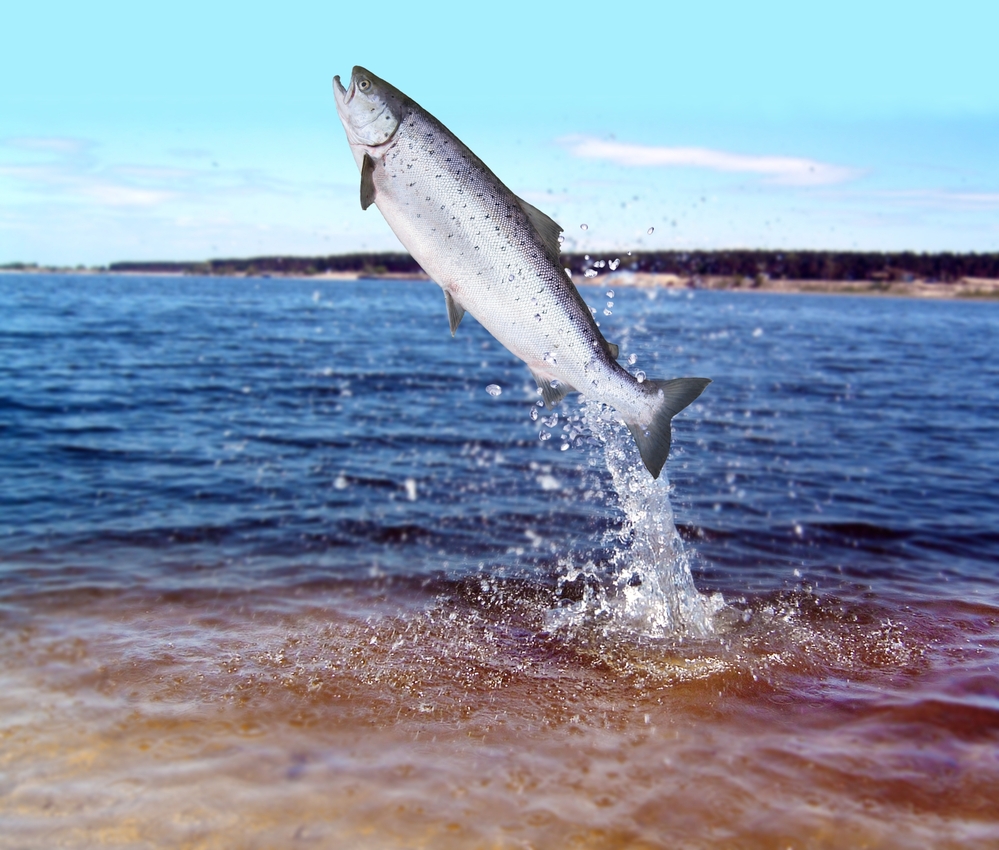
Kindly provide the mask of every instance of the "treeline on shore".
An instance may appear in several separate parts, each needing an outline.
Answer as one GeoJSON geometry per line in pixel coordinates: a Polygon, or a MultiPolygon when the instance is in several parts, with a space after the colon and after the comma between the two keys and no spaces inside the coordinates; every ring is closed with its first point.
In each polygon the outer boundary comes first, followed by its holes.
{"type": "MultiPolygon", "coordinates": [[[[883,281],[916,280],[945,283],[966,278],[999,278],[999,253],[948,253],[742,250],[647,251],[624,254],[562,254],[562,263],[574,272],[582,274],[592,268],[687,277],[726,277],[798,280],[848,281],[878,280],[883,281]]],[[[118,273],[167,273],[197,275],[282,275],[305,276],[329,273],[355,273],[361,275],[408,275],[422,273],[420,267],[408,253],[383,253],[369,252],[314,257],[272,256],[241,259],[217,259],[200,262],[144,261],[118,262],[97,270],[118,273]]],[[[28,271],[39,267],[28,264],[10,264],[3,268],[28,271]]]]}

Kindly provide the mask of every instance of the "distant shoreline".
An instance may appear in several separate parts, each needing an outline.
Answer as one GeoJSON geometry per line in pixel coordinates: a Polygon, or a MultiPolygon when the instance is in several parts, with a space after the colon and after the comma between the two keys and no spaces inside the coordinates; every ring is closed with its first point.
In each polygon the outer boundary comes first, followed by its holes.
{"type": "MultiPolygon", "coordinates": [[[[585,285],[696,290],[901,296],[923,298],[999,298],[999,253],[933,253],[739,249],[603,252],[595,254],[563,253],[560,260],[577,285],[585,285]]],[[[93,275],[98,274],[158,276],[220,276],[242,278],[301,278],[319,281],[368,279],[420,281],[429,279],[412,256],[404,252],[359,252],[322,256],[273,255],[244,258],[221,258],[202,261],[122,261],[103,267],[50,268],[31,263],[0,264],[0,273],[93,275]]]]}
{"type": "MultiPolygon", "coordinates": [[[[730,277],[703,277],[695,279],[677,276],[624,272],[604,279],[618,286],[633,286],[638,288],[759,292],[764,293],[885,296],[939,299],[999,299],[999,278],[976,278],[968,277],[946,283],[911,280],[886,281],[874,280],[861,280],[845,281],[810,279],[787,280],[783,279],[747,279],[739,281],[730,277]]],[[[598,279],[583,283],[599,285],[598,279]]]]}
{"type": "MultiPolygon", "coordinates": [[[[608,271],[589,278],[574,273],[572,282],[581,287],[608,287],[694,291],[698,290],[796,294],[854,295],[922,298],[927,299],[999,299],[999,278],[965,277],[944,283],[921,280],[846,280],[750,278],[726,275],[690,276],[629,271],[608,271]]],[[[289,279],[323,281],[351,281],[360,279],[429,282],[431,278],[419,272],[327,271],[315,274],[289,273],[206,272],[202,275],[243,279],[289,279]]],[[[190,277],[193,273],[185,271],[122,270],[28,267],[18,269],[0,268],[0,275],[23,274],[88,276],[107,275],[126,277],[190,277]]]]}

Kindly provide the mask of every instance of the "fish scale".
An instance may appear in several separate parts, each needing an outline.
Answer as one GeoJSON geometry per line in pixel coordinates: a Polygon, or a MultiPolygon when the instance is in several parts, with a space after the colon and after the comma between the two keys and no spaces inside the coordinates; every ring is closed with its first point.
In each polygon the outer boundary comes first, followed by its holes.
{"type": "Polygon", "coordinates": [[[613,406],[634,435],[646,467],[657,478],[668,455],[671,437],[670,419],[699,395],[710,381],[702,378],[681,378],[668,381],[639,381],[616,362],[617,347],[605,341],[589,309],[559,261],[559,225],[506,187],[476,155],[436,118],[394,87],[357,65],[347,88],[334,78],[336,106],[361,175],[361,206],[375,205],[405,247],[443,291],[452,335],[468,311],[505,347],[527,364],[549,408],[573,390],[613,406]]]}

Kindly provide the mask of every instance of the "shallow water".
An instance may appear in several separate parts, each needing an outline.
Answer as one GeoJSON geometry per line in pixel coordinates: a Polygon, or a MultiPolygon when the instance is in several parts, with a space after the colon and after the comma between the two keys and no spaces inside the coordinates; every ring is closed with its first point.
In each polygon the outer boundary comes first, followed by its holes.
{"type": "Polygon", "coordinates": [[[414,283],[7,276],[0,278],[0,474],[0,847],[999,847],[999,500],[993,439],[999,425],[996,305],[811,296],[583,290],[609,337],[649,375],[714,377],[703,398],[676,420],[668,484],[637,476],[628,434],[576,398],[531,420],[536,395],[525,370],[470,320],[451,341],[438,288],[414,283]]]}

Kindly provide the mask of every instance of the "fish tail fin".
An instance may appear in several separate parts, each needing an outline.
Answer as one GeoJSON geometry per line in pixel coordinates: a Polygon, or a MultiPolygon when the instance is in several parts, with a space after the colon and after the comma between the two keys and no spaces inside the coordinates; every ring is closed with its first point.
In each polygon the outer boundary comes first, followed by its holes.
{"type": "Polygon", "coordinates": [[[659,401],[650,424],[645,426],[635,423],[626,423],[635,440],[644,463],[654,478],[658,478],[669,454],[671,443],[671,419],[699,396],[711,381],[705,378],[679,378],[677,379],[645,382],[651,395],[658,396],[659,401]]]}

